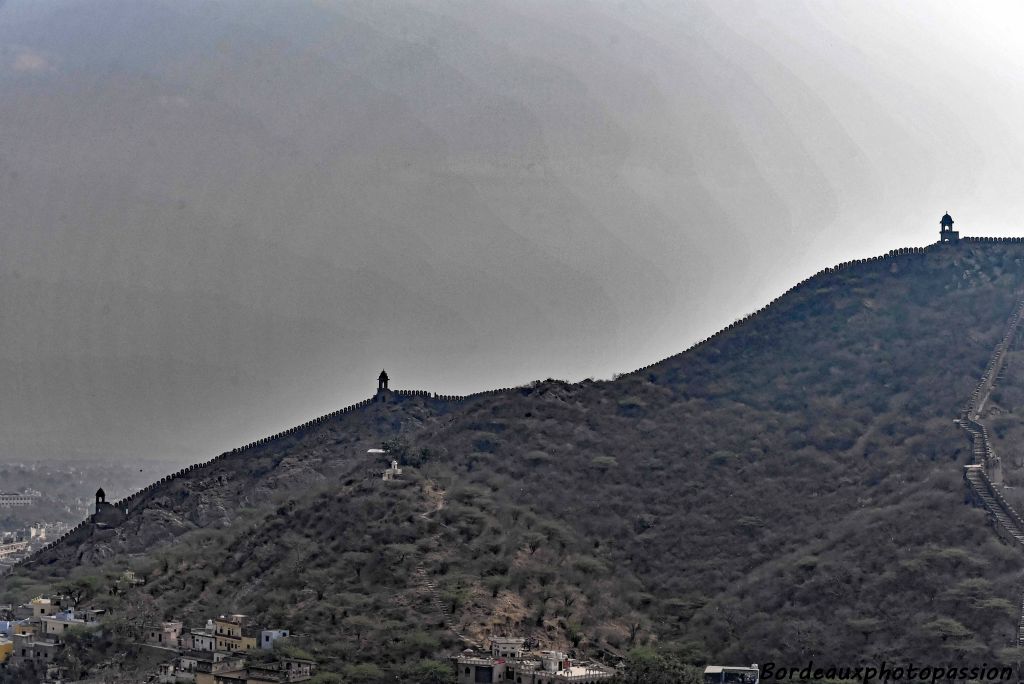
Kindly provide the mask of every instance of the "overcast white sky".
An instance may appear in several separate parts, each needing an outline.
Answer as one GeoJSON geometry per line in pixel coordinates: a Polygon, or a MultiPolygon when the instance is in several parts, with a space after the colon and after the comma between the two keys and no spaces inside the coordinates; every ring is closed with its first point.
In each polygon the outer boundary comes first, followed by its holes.
{"type": "Polygon", "coordinates": [[[0,415],[0,458],[93,455],[198,459],[367,397],[384,365],[396,386],[457,394],[544,378],[609,377],[670,355],[761,305],[802,278],[829,264],[935,240],[939,215],[948,210],[968,234],[1023,234],[1024,138],[1021,134],[1024,8],[1015,3],[533,1],[393,2],[193,0],[10,0],[0,6],[0,415]]]}

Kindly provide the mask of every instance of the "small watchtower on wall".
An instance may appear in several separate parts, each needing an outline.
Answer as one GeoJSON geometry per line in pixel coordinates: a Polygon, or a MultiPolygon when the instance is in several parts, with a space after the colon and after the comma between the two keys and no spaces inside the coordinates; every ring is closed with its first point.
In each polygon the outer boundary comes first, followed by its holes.
{"type": "Polygon", "coordinates": [[[126,518],[126,511],[123,511],[112,504],[106,501],[106,496],[104,491],[101,487],[96,493],[95,498],[95,511],[91,519],[94,526],[100,528],[110,528],[119,526],[126,518]]]}
{"type": "Polygon", "coordinates": [[[378,388],[374,398],[375,401],[387,401],[387,398],[390,393],[388,385],[389,381],[389,377],[383,368],[378,378],[378,388]]]}
{"type": "Polygon", "coordinates": [[[953,230],[954,219],[946,212],[940,219],[940,242],[945,243],[956,244],[959,239],[959,235],[958,231],[953,230]]]}

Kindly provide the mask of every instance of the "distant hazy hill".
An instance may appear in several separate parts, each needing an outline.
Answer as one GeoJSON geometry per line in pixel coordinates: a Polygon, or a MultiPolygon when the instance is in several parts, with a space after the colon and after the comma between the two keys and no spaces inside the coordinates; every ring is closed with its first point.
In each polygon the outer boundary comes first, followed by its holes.
{"type": "Polygon", "coordinates": [[[959,245],[851,266],[813,279],[758,315],[695,349],[614,381],[571,384],[552,380],[459,402],[412,396],[366,406],[213,462],[152,489],[120,529],[59,547],[38,567],[7,580],[7,592],[27,591],[49,577],[111,573],[134,564],[151,579],[144,589],[166,615],[195,621],[206,614],[239,611],[313,635],[317,655],[340,671],[348,664],[371,660],[387,671],[463,648],[432,603],[422,578],[435,580],[441,600],[452,606],[456,631],[476,640],[494,632],[524,634],[549,644],[620,653],[639,643],[655,643],[684,661],[789,662],[888,659],[953,662],[995,660],[1014,637],[1021,558],[986,528],[983,512],[966,505],[960,467],[968,460],[966,444],[951,421],[981,374],[1024,280],[1024,244],[959,245]],[[400,481],[380,481],[383,459],[366,451],[386,440],[406,470],[400,481]]]}

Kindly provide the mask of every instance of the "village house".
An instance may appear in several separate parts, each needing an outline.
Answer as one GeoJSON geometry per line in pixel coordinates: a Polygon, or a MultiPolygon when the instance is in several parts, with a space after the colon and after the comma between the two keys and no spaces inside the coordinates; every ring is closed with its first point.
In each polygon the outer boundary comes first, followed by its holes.
{"type": "Polygon", "coordinates": [[[19,615],[28,615],[20,620],[0,623],[0,630],[11,643],[9,661],[16,666],[30,664],[39,671],[45,671],[53,664],[64,645],[62,638],[70,628],[94,629],[99,627],[99,619],[105,612],[101,610],[87,610],[61,609],[61,602],[69,603],[66,598],[54,598],[36,597],[26,605],[19,606],[14,612],[19,615]]]}
{"type": "Polygon", "coordinates": [[[105,612],[101,610],[77,611],[73,609],[68,610],[59,612],[51,616],[46,616],[39,618],[42,634],[60,637],[70,628],[74,627],[89,628],[99,628],[99,619],[105,612]]]}
{"type": "Polygon", "coordinates": [[[194,683],[199,684],[216,684],[218,675],[223,673],[237,671],[244,667],[245,663],[244,655],[215,654],[213,658],[199,660],[195,662],[194,683]]]}
{"type": "Polygon", "coordinates": [[[29,619],[24,619],[8,623],[9,627],[7,634],[10,638],[16,635],[25,635],[34,633],[35,629],[29,619]]]}
{"type": "Polygon", "coordinates": [[[287,638],[290,634],[289,630],[264,630],[261,632],[260,643],[260,648],[264,650],[272,649],[274,642],[282,638],[287,638]]]}
{"type": "Polygon", "coordinates": [[[32,633],[33,629],[28,618],[12,621],[0,621],[0,637],[10,637],[16,634],[32,633]]]}
{"type": "Polygon", "coordinates": [[[159,631],[167,641],[161,641],[157,628],[150,629],[147,634],[147,641],[158,644],[173,640],[182,649],[174,663],[161,668],[158,677],[161,682],[193,681],[199,684],[215,684],[219,682],[251,682],[258,684],[265,682],[298,682],[310,678],[315,666],[314,662],[285,658],[271,664],[247,663],[246,653],[259,649],[271,650],[274,642],[290,635],[290,631],[283,629],[260,629],[251,624],[247,616],[235,614],[227,616],[222,615],[206,622],[205,628],[182,629],[181,623],[164,623],[159,631]]]}
{"type": "Polygon", "coordinates": [[[290,658],[286,658],[276,663],[268,664],[251,665],[244,669],[232,672],[222,672],[214,676],[214,684],[277,684],[306,681],[314,676],[316,669],[316,664],[312,661],[290,658]]]}
{"type": "Polygon", "coordinates": [[[0,665],[6,662],[13,652],[13,641],[5,638],[0,638],[0,665]]]}
{"type": "Polygon", "coordinates": [[[753,664],[748,667],[744,666],[732,666],[710,665],[705,668],[703,677],[705,684],[758,684],[759,678],[759,668],[757,664],[753,664]]]}
{"type": "Polygon", "coordinates": [[[200,684],[213,684],[215,674],[222,672],[234,671],[244,667],[245,661],[243,656],[235,654],[219,653],[211,651],[192,651],[182,653],[172,666],[162,673],[161,681],[172,682],[196,682],[200,684]]]}
{"type": "Polygon", "coordinates": [[[54,661],[62,646],[58,639],[52,635],[47,638],[31,633],[13,635],[13,647],[10,659],[12,664],[20,665],[30,663],[38,669],[45,669],[46,666],[54,661]]]}
{"type": "Polygon", "coordinates": [[[216,651],[216,637],[214,624],[212,620],[208,620],[204,628],[193,628],[184,633],[179,640],[179,646],[184,651],[216,651]]]}
{"type": "Polygon", "coordinates": [[[243,652],[259,647],[260,632],[251,628],[246,624],[246,615],[232,615],[227,617],[221,616],[213,620],[215,629],[216,651],[243,652]]]}
{"type": "Polygon", "coordinates": [[[181,677],[184,679],[194,680],[194,676],[197,669],[197,664],[201,661],[209,660],[211,662],[214,660],[213,651],[182,651],[179,657],[176,661],[176,671],[183,675],[191,675],[181,677]]]}
{"type": "Polygon", "coordinates": [[[524,650],[525,639],[514,637],[492,637],[490,652],[478,652],[468,649],[455,658],[458,684],[491,684],[501,682],[514,682],[518,684],[559,684],[571,682],[575,684],[594,684],[612,679],[616,673],[615,669],[590,661],[579,661],[568,658],[565,653],[554,651],[543,651],[531,653],[524,650]]]}
{"type": "Polygon", "coordinates": [[[171,621],[167,622],[163,622],[158,626],[147,626],[145,630],[145,637],[147,642],[160,646],[176,648],[178,647],[183,625],[180,621],[171,621]]]}
{"type": "Polygon", "coordinates": [[[38,597],[31,600],[28,607],[31,609],[31,618],[36,619],[46,616],[51,616],[60,611],[59,603],[55,603],[49,598],[38,597]]]}

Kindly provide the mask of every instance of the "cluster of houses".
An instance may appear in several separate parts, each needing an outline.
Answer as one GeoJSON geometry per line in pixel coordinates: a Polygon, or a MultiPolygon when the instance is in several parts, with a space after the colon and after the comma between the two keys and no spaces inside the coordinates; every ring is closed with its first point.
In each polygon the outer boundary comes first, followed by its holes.
{"type": "MultiPolygon", "coordinates": [[[[166,657],[155,680],[168,684],[191,682],[198,684],[277,684],[306,681],[315,675],[316,662],[286,657],[261,657],[271,650],[276,641],[291,636],[287,629],[259,629],[244,615],[216,616],[200,628],[186,629],[179,620],[147,625],[142,633],[143,647],[166,657]]],[[[6,607],[5,612],[15,619],[0,620],[0,665],[31,669],[46,676],[47,681],[61,680],[64,674],[58,664],[58,658],[65,645],[64,636],[69,629],[78,628],[84,630],[100,629],[105,611],[96,609],[78,609],[65,597],[37,597],[24,606],[6,607]]],[[[125,582],[139,581],[127,572],[125,582]]]]}
{"type": "Polygon", "coordinates": [[[58,538],[67,531],[68,527],[65,523],[38,523],[22,529],[4,532],[0,536],[0,574],[5,574],[14,564],[28,556],[46,543],[48,538],[58,538]]]}
{"type": "Polygon", "coordinates": [[[57,676],[55,660],[65,645],[62,637],[69,628],[76,627],[87,629],[99,629],[99,621],[106,611],[100,610],[78,610],[60,598],[37,597],[26,604],[8,609],[14,619],[0,621],[0,664],[11,664],[17,666],[30,666],[37,671],[57,676]]]}
{"type": "Polygon", "coordinates": [[[457,684],[476,684],[504,682],[515,682],[519,684],[561,684],[571,682],[575,684],[594,684],[610,680],[618,673],[615,669],[593,661],[579,661],[568,658],[565,653],[554,651],[531,652],[524,649],[525,639],[518,637],[491,637],[491,651],[476,651],[470,648],[454,658],[457,669],[457,684]]]}
{"type": "Polygon", "coordinates": [[[307,681],[316,673],[315,661],[284,657],[276,658],[271,662],[252,657],[253,653],[272,649],[275,640],[290,637],[290,631],[282,629],[263,629],[256,626],[244,615],[227,615],[208,620],[205,626],[184,631],[181,622],[167,622],[148,630],[147,642],[178,652],[173,660],[161,666],[158,681],[164,683],[194,682],[198,684],[276,684],[307,681]]]}
{"type": "MultiPolygon", "coordinates": [[[[617,670],[597,662],[575,660],[558,651],[528,651],[525,647],[525,639],[518,637],[490,637],[490,651],[467,649],[454,659],[457,670],[456,684],[492,684],[511,682],[518,684],[597,684],[611,680],[617,675],[617,670]]],[[[759,670],[757,663],[750,666],[732,666],[710,665],[705,668],[703,678],[704,684],[759,684],[759,670]]]]}

